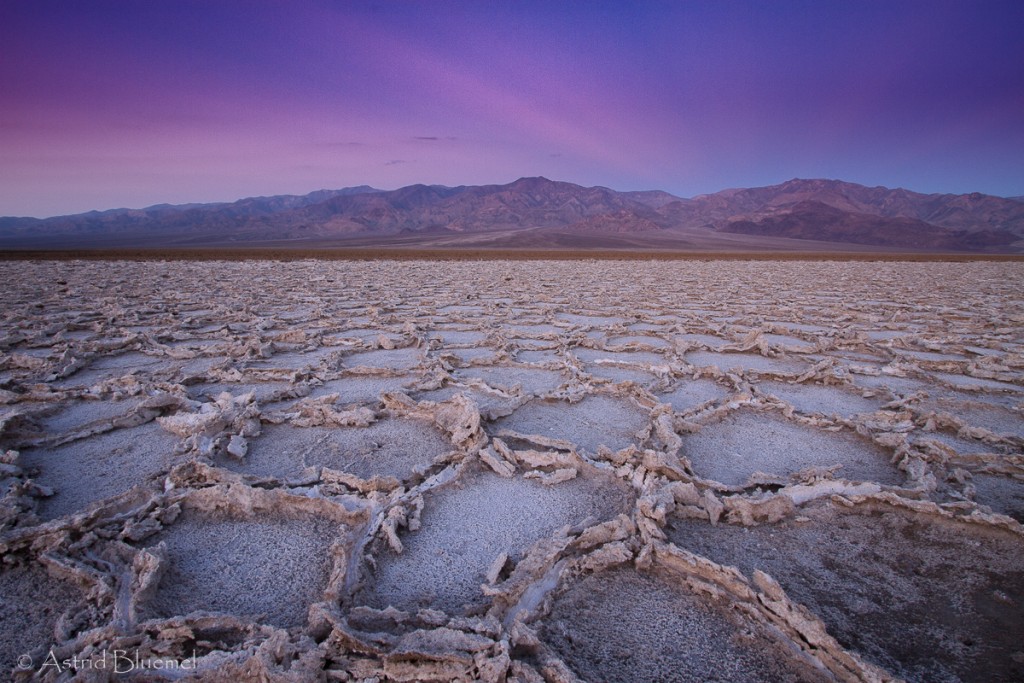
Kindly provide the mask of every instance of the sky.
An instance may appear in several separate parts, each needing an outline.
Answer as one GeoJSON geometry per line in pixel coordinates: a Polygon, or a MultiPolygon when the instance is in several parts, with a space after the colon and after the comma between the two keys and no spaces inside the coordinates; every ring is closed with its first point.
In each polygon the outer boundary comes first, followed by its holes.
{"type": "Polygon", "coordinates": [[[829,178],[919,191],[1024,195],[1024,2],[871,0],[603,2],[599,0],[374,2],[318,0],[60,0],[0,0],[0,215],[46,216],[161,203],[207,202],[364,185],[391,190],[408,184],[478,185],[536,176],[622,190],[659,189],[687,198],[728,188],[770,185],[794,178],[829,178]]]}

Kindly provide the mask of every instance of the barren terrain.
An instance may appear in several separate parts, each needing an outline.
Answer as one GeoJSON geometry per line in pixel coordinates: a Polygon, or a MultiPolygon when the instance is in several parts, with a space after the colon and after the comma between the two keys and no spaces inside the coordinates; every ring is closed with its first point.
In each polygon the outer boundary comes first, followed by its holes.
{"type": "Polygon", "coordinates": [[[1024,268],[1021,262],[654,260],[179,260],[0,261],[4,287],[0,319],[0,670],[18,680],[105,680],[121,673],[150,680],[411,681],[1018,681],[1024,678],[1024,268]]]}
{"type": "Polygon", "coordinates": [[[116,209],[43,219],[0,217],[0,248],[9,249],[213,248],[350,249],[432,249],[446,252],[507,249],[589,251],[805,252],[809,251],[914,253],[955,252],[1018,254],[1024,249],[1024,205],[1012,199],[983,195],[921,194],[901,189],[875,188],[834,180],[791,180],[775,186],[727,190],[686,200],[661,191],[622,192],[535,177],[500,185],[468,186],[412,185],[388,192],[365,186],[320,191],[301,196],[252,197],[231,203],[159,205],[141,209],[116,209]]]}

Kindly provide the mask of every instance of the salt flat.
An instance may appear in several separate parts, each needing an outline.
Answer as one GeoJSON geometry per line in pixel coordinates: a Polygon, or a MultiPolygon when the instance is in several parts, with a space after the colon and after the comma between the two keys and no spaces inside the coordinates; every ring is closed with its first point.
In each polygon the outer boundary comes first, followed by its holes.
{"type": "Polygon", "coordinates": [[[19,612],[0,623],[0,668],[17,676],[19,657],[40,662],[52,646],[68,658],[128,647],[181,662],[196,654],[197,675],[340,680],[816,680],[1021,680],[1024,665],[1024,264],[1011,262],[673,261],[30,261],[0,263],[5,291],[0,307],[0,578],[19,612]]]}

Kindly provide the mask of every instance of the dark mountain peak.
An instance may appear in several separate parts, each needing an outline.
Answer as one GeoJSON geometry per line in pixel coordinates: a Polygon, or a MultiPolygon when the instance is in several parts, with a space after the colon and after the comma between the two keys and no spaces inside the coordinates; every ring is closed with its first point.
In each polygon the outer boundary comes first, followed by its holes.
{"type": "Polygon", "coordinates": [[[434,203],[459,192],[459,189],[436,185],[414,184],[386,193],[393,204],[402,208],[411,208],[424,206],[434,203]]]}
{"type": "Polygon", "coordinates": [[[824,187],[828,186],[833,182],[827,179],[817,178],[812,178],[808,179],[796,177],[784,182],[779,186],[782,188],[789,189],[793,188],[824,187]]]}
{"type": "Polygon", "coordinates": [[[821,178],[812,178],[808,179],[794,178],[780,185],[771,187],[777,187],[780,191],[800,193],[819,192],[840,193],[869,189],[864,186],[840,180],[821,178]]]}
{"type": "Polygon", "coordinates": [[[335,191],[324,189],[319,190],[310,194],[327,193],[334,192],[340,194],[353,194],[382,192],[383,191],[368,185],[363,185],[355,186],[344,188],[335,191]]]}
{"type": "Polygon", "coordinates": [[[559,188],[567,186],[578,187],[569,183],[554,181],[542,176],[535,176],[533,177],[522,177],[505,186],[506,189],[520,191],[528,191],[533,192],[559,188]]]}

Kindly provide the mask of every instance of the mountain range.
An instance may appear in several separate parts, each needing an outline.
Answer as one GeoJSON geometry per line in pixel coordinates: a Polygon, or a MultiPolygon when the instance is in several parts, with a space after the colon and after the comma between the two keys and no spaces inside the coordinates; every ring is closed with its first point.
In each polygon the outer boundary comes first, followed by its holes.
{"type": "Polygon", "coordinates": [[[158,205],[142,209],[117,209],[50,218],[0,218],[0,249],[60,249],[150,247],[185,248],[228,247],[401,247],[433,248],[694,250],[719,251],[878,251],[1024,253],[1024,200],[980,194],[922,194],[902,189],[864,186],[836,180],[796,179],[768,187],[733,189],[684,199],[662,191],[623,192],[533,177],[502,185],[464,186],[414,185],[387,192],[366,186],[320,191],[301,196],[252,197],[229,203],[158,205]]]}

